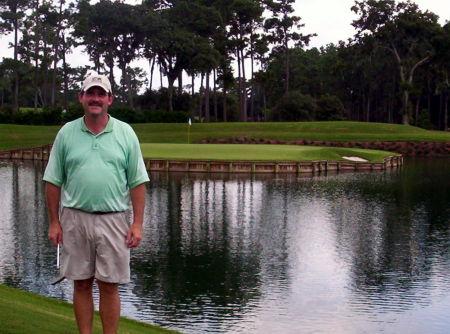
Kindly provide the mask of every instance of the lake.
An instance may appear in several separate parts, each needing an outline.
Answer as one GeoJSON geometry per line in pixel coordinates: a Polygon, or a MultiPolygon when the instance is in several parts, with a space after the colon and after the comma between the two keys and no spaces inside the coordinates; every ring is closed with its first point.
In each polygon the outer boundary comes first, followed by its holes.
{"type": "MultiPolygon", "coordinates": [[[[395,170],[365,173],[345,173],[310,176],[284,175],[251,175],[151,173],[145,213],[145,233],[143,243],[132,252],[132,283],[120,287],[122,299],[123,315],[187,333],[359,333],[450,333],[450,159],[407,159],[403,167],[395,170]]],[[[42,179],[44,166],[42,162],[2,160],[0,167],[0,283],[71,302],[71,281],[54,287],[48,283],[56,274],[56,251],[47,240],[47,217],[42,179]]]]}

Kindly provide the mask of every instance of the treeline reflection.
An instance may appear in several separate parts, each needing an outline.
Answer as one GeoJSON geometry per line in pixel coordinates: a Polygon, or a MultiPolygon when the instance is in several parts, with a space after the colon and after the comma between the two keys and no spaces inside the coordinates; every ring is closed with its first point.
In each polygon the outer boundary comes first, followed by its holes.
{"type": "MultiPolygon", "coordinates": [[[[129,303],[140,319],[153,321],[163,325],[186,320],[220,327],[227,317],[236,322],[253,310],[266,307],[273,299],[286,300],[286,308],[295,307],[309,312],[308,297],[323,295],[323,303],[342,303],[342,311],[366,312],[374,309],[391,306],[395,310],[403,310],[418,302],[427,303],[435,287],[441,292],[448,291],[450,267],[450,207],[450,182],[448,172],[448,158],[430,163],[426,160],[415,161],[401,170],[364,174],[341,174],[298,177],[294,175],[251,175],[151,173],[145,215],[145,234],[142,245],[132,252],[132,284],[125,288],[125,303],[129,303]],[[305,303],[291,300],[305,297],[305,303]]],[[[47,218],[45,209],[42,179],[43,165],[37,162],[0,162],[0,237],[3,245],[0,249],[0,282],[49,295],[69,298],[65,290],[51,290],[47,283],[54,273],[54,250],[47,241],[47,218]]]]}
{"type": "MultiPolygon", "coordinates": [[[[143,296],[159,295],[159,307],[166,305],[176,313],[181,311],[172,305],[192,305],[197,299],[208,298],[221,310],[230,313],[229,305],[237,306],[236,311],[243,307],[256,305],[264,290],[263,286],[277,284],[287,291],[293,277],[304,275],[302,264],[318,254],[325,248],[334,248],[331,258],[324,259],[323,265],[333,266],[337,263],[349,270],[345,273],[351,281],[347,286],[358,300],[361,293],[389,293],[414,289],[416,280],[433,276],[433,262],[442,263],[437,254],[431,255],[437,247],[446,253],[443,244],[433,238],[437,229],[438,234],[448,232],[449,212],[441,209],[437,216],[435,207],[445,208],[448,201],[448,185],[441,183],[440,192],[434,200],[423,195],[422,185],[416,183],[417,175],[398,178],[405,171],[395,171],[387,173],[329,176],[301,179],[289,175],[275,179],[271,176],[248,176],[176,174],[153,174],[147,208],[146,242],[137,257],[136,279],[143,282],[135,285],[134,293],[143,296]],[[310,233],[313,225],[319,228],[318,236],[310,233]]],[[[449,239],[447,234],[440,237],[441,241],[449,239]]]]}
{"type": "Polygon", "coordinates": [[[0,235],[2,247],[0,247],[0,281],[11,286],[18,287],[44,294],[49,294],[48,280],[55,274],[56,253],[49,245],[47,238],[47,215],[45,206],[44,187],[42,180],[43,166],[41,162],[21,161],[0,161],[0,235]]]}

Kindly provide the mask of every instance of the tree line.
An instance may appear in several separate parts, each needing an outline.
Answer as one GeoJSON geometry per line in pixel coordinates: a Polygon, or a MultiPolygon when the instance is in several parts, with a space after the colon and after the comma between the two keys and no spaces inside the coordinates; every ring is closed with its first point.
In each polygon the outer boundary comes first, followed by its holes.
{"type": "Polygon", "coordinates": [[[440,25],[436,14],[422,10],[412,1],[396,2],[392,0],[357,0],[351,9],[358,17],[352,22],[357,34],[348,40],[318,48],[305,49],[314,34],[303,34],[301,18],[294,15],[293,0],[145,0],[135,6],[122,1],[102,0],[92,5],[89,0],[79,0],[75,3],[64,0],[0,0],[0,36],[13,36],[13,58],[4,58],[0,65],[0,106],[3,113],[14,115],[21,109],[69,109],[71,101],[75,102],[80,83],[89,69],[108,74],[117,98],[116,104],[128,106],[137,113],[150,110],[188,112],[195,121],[264,121],[353,120],[412,124],[434,129],[448,129],[448,112],[450,48],[450,24],[440,25]],[[78,46],[83,47],[90,60],[90,66],[72,67],[65,58],[78,46]],[[139,58],[148,61],[149,73],[131,63],[139,58]],[[155,90],[156,75],[163,86],[155,90]]]}

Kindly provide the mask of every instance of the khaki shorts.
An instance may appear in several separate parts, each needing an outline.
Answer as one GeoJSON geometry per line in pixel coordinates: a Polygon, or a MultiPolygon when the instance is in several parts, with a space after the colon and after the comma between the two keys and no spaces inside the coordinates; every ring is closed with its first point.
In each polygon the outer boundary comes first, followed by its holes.
{"type": "Polygon", "coordinates": [[[63,208],[60,219],[63,232],[63,241],[61,267],[61,274],[69,279],[76,280],[82,280],[94,277],[99,280],[110,283],[127,283],[130,279],[130,270],[129,266],[130,256],[130,251],[125,242],[128,229],[127,219],[124,212],[101,214],[94,214],[71,208],[63,208]]]}

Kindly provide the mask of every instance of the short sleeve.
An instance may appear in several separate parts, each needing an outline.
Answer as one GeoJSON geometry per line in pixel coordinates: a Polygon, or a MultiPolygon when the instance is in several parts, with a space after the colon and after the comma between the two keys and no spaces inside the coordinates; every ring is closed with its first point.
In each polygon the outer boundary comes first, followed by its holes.
{"type": "Polygon", "coordinates": [[[51,150],[49,160],[44,173],[43,180],[47,182],[51,183],[60,188],[64,183],[65,179],[64,166],[64,162],[63,137],[61,129],[57,135],[51,150]]]}
{"type": "Polygon", "coordinates": [[[128,155],[127,174],[127,179],[128,187],[131,189],[141,184],[149,181],[148,174],[144,162],[141,150],[138,139],[134,131],[130,128],[131,133],[130,136],[130,142],[128,155]]]}

